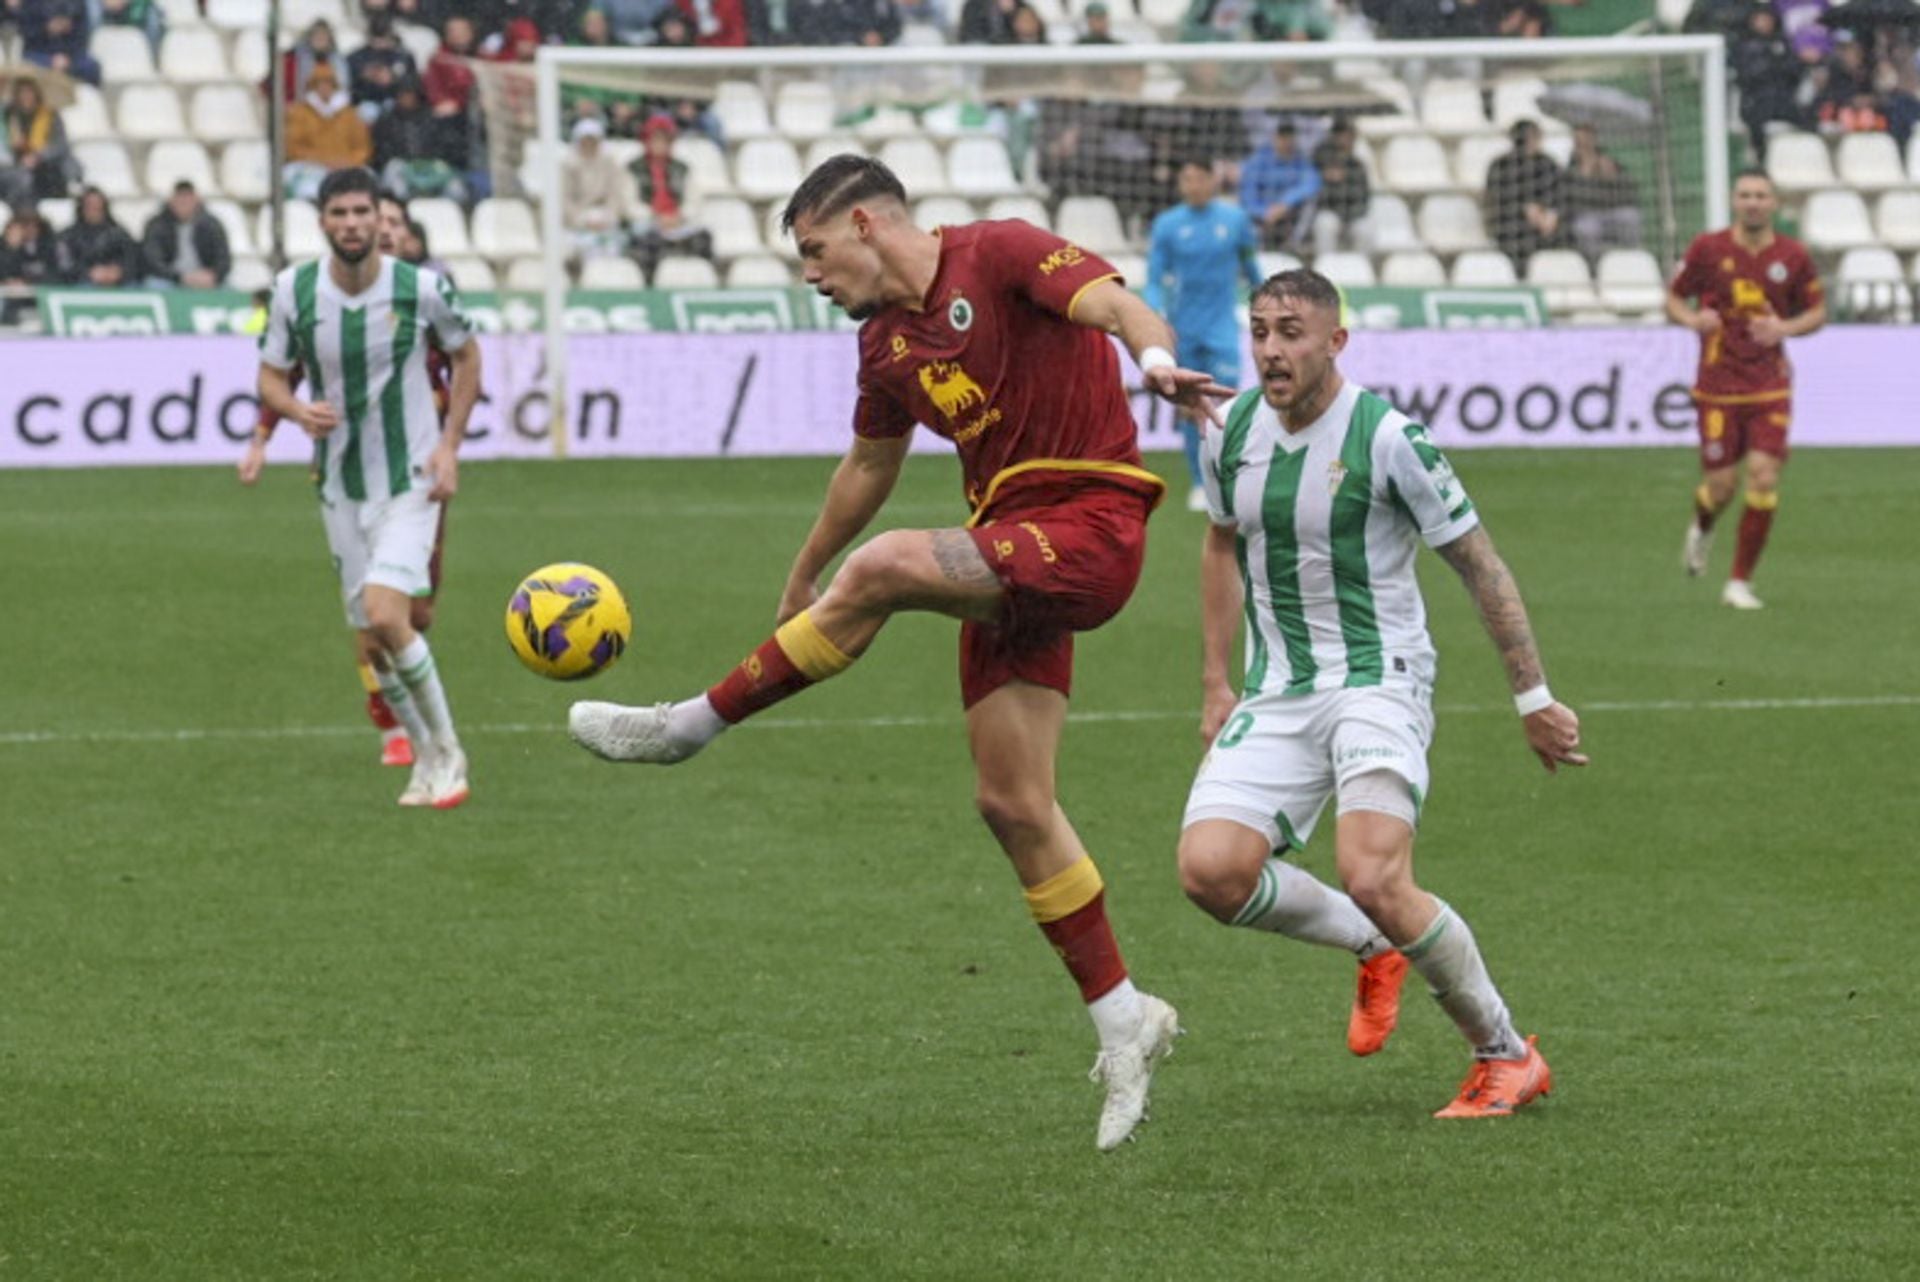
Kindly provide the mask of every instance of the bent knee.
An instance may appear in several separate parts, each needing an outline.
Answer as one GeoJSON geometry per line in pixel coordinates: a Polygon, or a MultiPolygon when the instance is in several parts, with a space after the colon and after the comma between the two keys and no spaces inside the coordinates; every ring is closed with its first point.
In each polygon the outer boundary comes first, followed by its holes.
{"type": "Polygon", "coordinates": [[[984,786],[976,793],[976,808],[982,819],[1004,846],[1044,832],[1053,824],[1055,807],[1052,796],[1039,790],[984,786]]]}
{"type": "Polygon", "coordinates": [[[829,590],[855,607],[870,608],[888,605],[900,598],[912,581],[912,562],[906,536],[898,532],[891,532],[875,538],[854,551],[836,574],[829,590]]]}
{"type": "Polygon", "coordinates": [[[1183,841],[1179,849],[1178,868],[1182,890],[1191,902],[1223,924],[1230,924],[1252,895],[1259,876],[1259,865],[1234,857],[1232,853],[1201,843],[1183,841]]]}

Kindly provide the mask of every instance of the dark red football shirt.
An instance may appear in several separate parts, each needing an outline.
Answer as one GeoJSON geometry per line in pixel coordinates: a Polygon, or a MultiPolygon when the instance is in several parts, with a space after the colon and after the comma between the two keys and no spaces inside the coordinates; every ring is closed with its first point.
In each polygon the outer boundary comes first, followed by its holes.
{"type": "Polygon", "coordinates": [[[1112,342],[1103,332],[1066,320],[1073,302],[1087,287],[1120,274],[1106,261],[1028,223],[1008,219],[942,229],[939,265],[921,311],[895,306],[871,317],[860,330],[859,396],[853,430],[867,438],[900,438],[920,423],[957,445],[968,501],[978,516],[1032,485],[1117,484],[1158,495],[1162,485],[1141,467],[1136,432],[1112,342]]]}
{"type": "Polygon", "coordinates": [[[1771,399],[1790,393],[1791,368],[1783,345],[1763,346],[1752,337],[1750,326],[1755,317],[1769,314],[1788,320],[1820,303],[1824,292],[1810,255],[1799,241],[1776,233],[1765,249],[1752,254],[1736,242],[1731,229],[1696,236],[1672,282],[1672,292],[1683,298],[1697,296],[1700,308],[1718,312],[1724,324],[1718,333],[1703,336],[1695,393],[1705,400],[1771,399]]]}

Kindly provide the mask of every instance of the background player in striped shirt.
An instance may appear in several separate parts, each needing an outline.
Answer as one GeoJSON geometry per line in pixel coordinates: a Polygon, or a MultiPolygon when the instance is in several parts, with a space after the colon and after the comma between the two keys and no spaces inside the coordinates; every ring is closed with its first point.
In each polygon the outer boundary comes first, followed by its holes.
{"type": "Polygon", "coordinates": [[[1683,547],[1683,566],[1690,576],[1705,573],[1715,521],[1732,500],[1742,459],[1746,461],[1747,485],[1734,560],[1721,600],[1738,610],[1763,607],[1750,584],[1778,505],[1778,483],[1786,458],[1791,409],[1791,369],[1783,340],[1814,332],[1827,318],[1822,282],[1804,245],[1773,230],[1779,200],[1766,172],[1754,168],[1737,175],[1732,192],[1735,223],[1729,228],[1695,237],[1671,285],[1666,306],[1671,319],[1701,334],[1702,346],[1695,391],[1703,475],[1683,547]]]}
{"type": "Polygon", "coordinates": [[[903,187],[887,166],[860,156],[834,156],[804,181],[784,211],[810,284],[863,324],[853,446],[834,474],[820,515],[789,571],[775,634],[706,694],[649,709],[576,703],[569,729],[584,746],[607,759],[675,763],[698,752],[729,726],[851,666],[896,612],[931,611],[960,620],[961,691],[976,774],[976,805],[1020,879],[1031,915],[1078,985],[1102,1045],[1094,1071],[1107,1090],[1095,1142],[1105,1151],[1127,1139],[1145,1115],[1150,1077],[1178,1029],[1173,1007],[1133,987],[1106,914],[1102,878],[1055,797],[1056,755],[1070,692],[1074,633],[1104,625],[1129,599],[1143,565],[1146,521],[1165,485],[1143,467],[1111,333],[1126,342],[1152,391],[1192,410],[1230,391],[1173,362],[1170,330],[1099,257],[1019,220],[979,222],[926,234],[912,224],[903,187]],[[822,593],[817,580],[880,511],[904,464],[916,422],[956,444],[972,515],[963,528],[887,531],[853,550],[822,593]]]}
{"type": "Polygon", "coordinates": [[[1202,552],[1204,735],[1212,744],[1190,794],[1178,856],[1183,885],[1195,903],[1223,922],[1351,950],[1362,959],[1362,979],[1348,1038],[1356,1054],[1377,1050],[1393,1027],[1406,962],[1419,971],[1473,1048],[1475,1067],[1441,1117],[1505,1115],[1551,1088],[1550,1072],[1532,1040],[1519,1036],[1462,917],[1416,884],[1411,866],[1415,832],[1427,789],[1435,659],[1413,563],[1423,541],[1460,573],[1504,661],[1527,741],[1547,768],[1584,764],[1575,713],[1551,697],[1519,591],[1447,461],[1422,428],[1340,375],[1335,363],[1347,340],[1335,287],[1317,272],[1296,269],[1269,278],[1250,299],[1252,344],[1260,385],[1233,402],[1224,432],[1210,433],[1202,456],[1212,522],[1202,552]],[[1304,847],[1329,797],[1336,798],[1335,858],[1345,895],[1278,857],[1304,847]],[[1227,672],[1243,609],[1247,649],[1243,687],[1236,695],[1227,672]]]}
{"type": "Polygon", "coordinates": [[[261,345],[260,394],[263,405],[300,425],[315,441],[315,469],[327,538],[339,573],[348,620],[375,656],[381,692],[413,741],[416,760],[401,805],[451,808],[468,797],[467,765],[430,647],[411,624],[411,598],[427,588],[442,502],[457,489],[457,451],[479,391],[479,353],[451,286],[444,277],[382,254],[377,245],[377,180],[364,168],[330,173],[320,189],[321,226],[331,252],[321,260],[289,268],[278,276],[261,345]],[[426,369],[429,334],[452,361],[451,391],[443,422],[426,369]],[[294,395],[290,374],[297,362],[317,399],[305,402],[294,395]]]}
{"type": "MultiPolygon", "coordinates": [[[[412,741],[381,691],[378,676],[379,647],[368,632],[353,633],[356,670],[366,696],[365,710],[382,740],[382,765],[411,767],[415,760],[412,741]]],[[[413,596],[409,607],[413,630],[425,634],[432,625],[442,575],[447,507],[451,496],[443,500],[429,567],[428,589],[413,596]]],[[[378,222],[377,243],[381,253],[421,265],[403,253],[409,226],[406,202],[385,191],[377,198],[378,222]]],[[[264,469],[267,445],[281,417],[264,403],[260,407],[256,428],[238,465],[239,478],[244,485],[255,485],[264,469]]],[[[428,333],[427,370],[438,412],[444,416],[450,398],[451,362],[428,333]]],[[[305,377],[297,363],[288,373],[289,389],[297,389],[305,377]]]]}

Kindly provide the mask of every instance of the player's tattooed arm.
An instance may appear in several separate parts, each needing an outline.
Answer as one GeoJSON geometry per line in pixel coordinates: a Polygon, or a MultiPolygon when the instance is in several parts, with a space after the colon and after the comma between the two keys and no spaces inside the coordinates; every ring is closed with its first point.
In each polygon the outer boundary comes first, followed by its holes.
{"type": "Polygon", "coordinates": [[[1474,601],[1486,629],[1500,653],[1512,690],[1517,694],[1545,683],[1542,663],[1518,585],[1483,527],[1476,527],[1459,538],[1437,549],[1438,553],[1460,575],[1474,601]]]}
{"type": "Polygon", "coordinates": [[[956,586],[972,589],[992,589],[998,585],[997,578],[980,553],[972,538],[964,530],[942,528],[931,533],[933,556],[944,578],[956,586]]]}

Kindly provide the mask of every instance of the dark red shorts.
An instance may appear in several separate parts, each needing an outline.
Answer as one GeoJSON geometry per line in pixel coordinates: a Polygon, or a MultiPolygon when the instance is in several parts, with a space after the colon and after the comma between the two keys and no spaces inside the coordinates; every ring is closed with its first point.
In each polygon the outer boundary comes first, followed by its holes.
{"type": "Polygon", "coordinates": [[[967,531],[1007,590],[1001,618],[990,624],[963,623],[960,641],[960,670],[963,707],[970,707],[1011,680],[1023,680],[1070,694],[1074,633],[1096,629],[1117,614],[1132,595],[1142,570],[1152,498],[1120,487],[1088,486],[1052,498],[1037,492],[994,514],[992,521],[967,531]]]}
{"type": "Polygon", "coordinates": [[[1791,414],[1791,399],[1783,398],[1751,403],[1727,403],[1696,397],[1702,467],[1709,470],[1733,466],[1750,451],[1757,451],[1785,459],[1788,452],[1787,438],[1791,414]]]}

